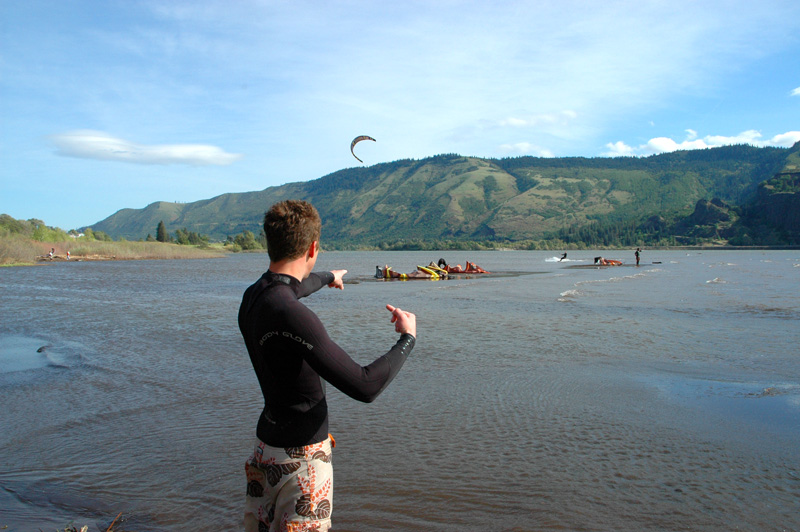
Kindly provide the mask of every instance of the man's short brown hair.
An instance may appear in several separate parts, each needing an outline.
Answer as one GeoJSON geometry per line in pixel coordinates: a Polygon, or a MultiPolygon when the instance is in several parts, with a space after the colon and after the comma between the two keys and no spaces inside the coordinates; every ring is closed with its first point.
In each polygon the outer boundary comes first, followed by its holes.
{"type": "Polygon", "coordinates": [[[321,219],[316,209],[310,203],[300,200],[286,200],[273,205],[265,214],[263,227],[267,242],[268,252],[271,261],[293,260],[303,255],[309,248],[314,241],[319,241],[321,230],[321,219]]]}

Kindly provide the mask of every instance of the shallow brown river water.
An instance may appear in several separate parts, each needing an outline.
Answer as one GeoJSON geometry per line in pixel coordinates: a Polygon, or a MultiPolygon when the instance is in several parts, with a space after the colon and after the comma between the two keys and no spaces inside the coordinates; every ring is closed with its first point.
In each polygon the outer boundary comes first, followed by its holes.
{"type": "MultiPolygon", "coordinates": [[[[304,301],[319,314],[333,338],[363,364],[387,350],[396,337],[383,307],[387,302],[418,313],[418,344],[396,381],[374,404],[357,404],[329,386],[335,479],[333,523],[337,531],[439,531],[800,530],[800,251],[645,251],[641,267],[632,266],[633,252],[607,254],[628,264],[613,268],[591,268],[593,252],[569,251],[570,261],[558,262],[554,252],[331,252],[322,254],[317,267],[349,269],[345,291],[324,289],[304,301]],[[377,264],[408,272],[441,257],[454,262],[474,261],[493,275],[442,281],[387,282],[371,278],[377,264]]],[[[241,530],[245,464],[262,404],[258,387],[237,329],[236,315],[243,290],[264,272],[266,255],[243,254],[214,260],[65,263],[0,270],[0,526],[13,530],[51,530],[72,523],[103,531],[121,511],[123,531],[241,530]]]]}

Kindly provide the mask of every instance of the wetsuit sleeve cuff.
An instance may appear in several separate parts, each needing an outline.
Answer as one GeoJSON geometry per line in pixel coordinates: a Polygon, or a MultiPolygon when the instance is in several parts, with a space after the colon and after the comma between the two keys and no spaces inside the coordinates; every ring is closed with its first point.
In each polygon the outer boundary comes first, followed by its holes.
{"type": "Polygon", "coordinates": [[[402,333],[397,343],[402,345],[403,351],[408,352],[414,347],[415,343],[415,337],[408,333],[402,333]]]}

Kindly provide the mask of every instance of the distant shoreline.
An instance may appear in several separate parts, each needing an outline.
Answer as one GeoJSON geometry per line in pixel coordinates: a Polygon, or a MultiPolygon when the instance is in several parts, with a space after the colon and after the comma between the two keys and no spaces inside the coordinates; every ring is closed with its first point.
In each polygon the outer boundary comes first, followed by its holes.
{"type": "MultiPolygon", "coordinates": [[[[93,262],[114,261],[222,258],[234,252],[219,248],[204,249],[188,246],[181,246],[173,244],[161,244],[154,248],[150,247],[146,250],[114,249],[112,253],[102,253],[72,254],[69,260],[64,254],[46,255],[36,255],[33,260],[17,258],[13,260],[0,263],[0,267],[25,266],[33,266],[43,264],[71,262],[93,262]]],[[[767,246],[696,245],[698,246],[642,246],[642,250],[675,251],[739,251],[800,250],[800,245],[767,246]]],[[[565,250],[570,252],[593,251],[624,251],[635,249],[631,245],[622,247],[574,248],[569,247],[550,250],[555,251],[565,250]]],[[[549,250],[536,250],[518,249],[511,247],[490,249],[467,249],[459,251],[545,251],[549,250]]],[[[394,253],[428,251],[452,251],[450,250],[407,249],[403,250],[385,250],[394,253]]],[[[329,249],[328,252],[347,251],[379,251],[365,248],[343,250],[329,249]]],[[[252,251],[243,251],[240,253],[266,253],[266,250],[254,250],[252,251]]]]}
{"type": "MultiPolygon", "coordinates": [[[[795,250],[800,249],[800,245],[763,246],[730,246],[726,245],[722,246],[704,245],[699,245],[697,246],[657,246],[649,247],[641,246],[642,249],[659,250],[726,250],[731,251],[762,250],[795,250]]],[[[624,248],[612,248],[615,249],[634,249],[631,247],[626,247],[624,248]]]]}
{"type": "Polygon", "coordinates": [[[84,262],[107,261],[149,260],[170,260],[183,259],[188,260],[202,258],[221,258],[227,255],[227,253],[214,253],[214,254],[190,256],[158,257],[149,257],[145,256],[139,257],[125,257],[127,256],[118,257],[114,255],[87,255],[66,257],[61,255],[55,255],[52,257],[46,256],[37,256],[34,263],[70,262],[84,262]]]}
{"type": "Polygon", "coordinates": [[[41,242],[23,238],[0,238],[0,266],[31,266],[45,264],[72,262],[90,262],[103,261],[220,258],[228,255],[230,251],[221,246],[200,248],[196,246],[153,242],[107,241],[87,241],[41,242]],[[68,259],[66,253],[71,253],[68,259]]]}

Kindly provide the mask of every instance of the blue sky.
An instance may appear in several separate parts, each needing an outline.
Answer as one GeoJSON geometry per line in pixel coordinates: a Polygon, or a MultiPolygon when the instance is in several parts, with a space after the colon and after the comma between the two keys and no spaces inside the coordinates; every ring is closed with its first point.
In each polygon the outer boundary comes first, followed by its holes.
{"type": "Polygon", "coordinates": [[[124,208],[142,208],[155,201],[192,202],[230,192],[254,191],[285,183],[314,179],[360,163],[350,155],[350,140],[362,133],[376,138],[355,148],[364,165],[450,153],[482,157],[642,155],[738,143],[787,147],[800,140],[800,4],[797,0],[543,1],[272,1],[0,0],[0,212],[21,219],[37,218],[65,230],[90,225],[124,208]]]}

